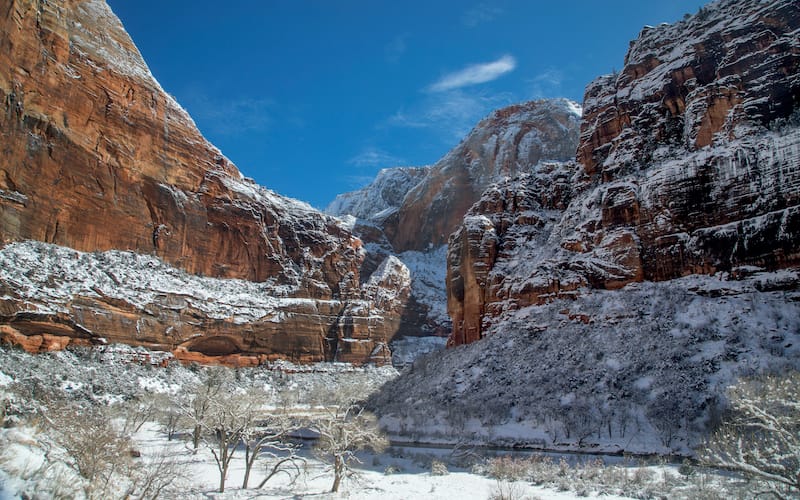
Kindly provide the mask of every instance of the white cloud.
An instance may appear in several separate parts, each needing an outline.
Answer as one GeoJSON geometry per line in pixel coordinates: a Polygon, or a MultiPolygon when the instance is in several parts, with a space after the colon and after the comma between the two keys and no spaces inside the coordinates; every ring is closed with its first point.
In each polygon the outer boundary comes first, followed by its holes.
{"type": "Polygon", "coordinates": [[[505,55],[500,58],[492,62],[470,65],[461,70],[445,75],[427,88],[434,93],[452,90],[487,82],[492,81],[509,72],[513,71],[516,67],[516,61],[514,57],[509,55],[505,55]]]}
{"type": "Polygon", "coordinates": [[[371,147],[365,148],[355,156],[350,159],[346,162],[357,167],[391,167],[406,164],[405,160],[389,153],[379,148],[371,147]]]}
{"type": "Polygon", "coordinates": [[[503,13],[502,9],[498,7],[481,3],[466,11],[462,14],[461,21],[464,26],[471,28],[491,21],[503,13]]]}

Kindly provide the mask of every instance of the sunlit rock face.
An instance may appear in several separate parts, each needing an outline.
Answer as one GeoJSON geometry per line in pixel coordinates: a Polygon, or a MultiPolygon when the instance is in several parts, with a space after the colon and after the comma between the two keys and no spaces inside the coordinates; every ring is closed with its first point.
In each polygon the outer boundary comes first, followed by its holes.
{"type": "Polygon", "coordinates": [[[458,226],[462,218],[488,185],[504,177],[527,171],[541,161],[566,160],[573,157],[578,138],[580,118],[580,106],[564,99],[533,101],[497,110],[479,123],[461,143],[433,166],[427,176],[406,195],[401,206],[384,224],[386,234],[396,251],[421,250],[446,244],[449,236],[458,226]]]}
{"type": "MultiPolygon", "coordinates": [[[[78,321],[74,308],[58,312],[62,316],[42,318],[6,337],[52,334],[83,338],[104,338],[149,345],[190,346],[208,356],[238,354],[273,357],[296,351],[302,360],[340,359],[363,362],[393,335],[392,326],[403,310],[377,310],[388,326],[358,327],[373,320],[375,309],[363,317],[353,312],[352,301],[372,300],[372,292],[361,287],[369,279],[359,275],[364,255],[361,242],[336,220],[300,202],[285,198],[244,179],[235,166],[201,135],[191,118],[156,82],[124,28],[103,0],[9,0],[0,10],[0,138],[4,158],[0,168],[0,243],[33,239],[86,252],[120,249],[156,256],[166,263],[191,274],[220,278],[248,280],[265,284],[264,295],[311,300],[308,305],[287,305],[291,320],[244,324],[212,321],[190,308],[150,305],[157,310],[141,310],[91,295],[74,296],[84,310],[97,310],[96,324],[84,318],[78,321]],[[348,335],[351,323],[365,345],[342,350],[329,347],[348,335]],[[83,325],[88,332],[62,327],[71,322],[83,325]],[[168,329],[175,338],[168,342],[163,337],[168,329]],[[140,325],[136,335],[127,322],[140,325]],[[192,340],[196,335],[217,340],[192,340]]],[[[20,325],[20,315],[28,306],[6,302],[3,322],[20,325]]],[[[2,285],[12,303],[18,298],[13,281],[2,285]]]]}
{"type": "Polygon", "coordinates": [[[621,73],[598,78],[587,87],[576,162],[559,162],[490,187],[450,238],[448,260],[448,310],[453,320],[452,345],[474,341],[504,314],[526,306],[570,296],[586,288],[615,289],[642,280],[664,281],[692,274],[736,273],[753,268],[772,270],[800,265],[800,19],[800,5],[791,1],[723,1],[710,4],[699,13],[673,25],[646,28],[631,44],[621,73]]]}

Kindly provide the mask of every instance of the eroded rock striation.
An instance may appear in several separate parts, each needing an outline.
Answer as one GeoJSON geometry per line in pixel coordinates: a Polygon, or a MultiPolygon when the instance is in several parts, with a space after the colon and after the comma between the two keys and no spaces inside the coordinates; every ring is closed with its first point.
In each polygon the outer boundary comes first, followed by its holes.
{"type": "MultiPolygon", "coordinates": [[[[352,301],[371,300],[371,291],[363,288],[360,270],[364,255],[361,241],[337,221],[300,202],[284,198],[243,178],[235,166],[201,135],[190,117],[156,82],[124,28],[103,0],[9,0],[0,7],[0,134],[4,160],[0,166],[0,243],[35,240],[87,252],[121,250],[156,256],[164,262],[192,274],[268,284],[261,293],[298,299],[298,304],[281,306],[291,320],[259,319],[255,323],[217,322],[190,307],[154,303],[144,309],[80,291],[58,317],[39,317],[22,328],[21,317],[31,314],[13,282],[3,282],[4,302],[2,315],[7,338],[41,334],[110,339],[141,344],[183,346],[192,337],[191,347],[201,355],[248,354],[270,356],[294,350],[293,343],[301,343],[304,361],[331,358],[321,344],[347,338],[348,326],[374,321],[349,307],[352,301]],[[78,318],[77,305],[95,313],[78,318]],[[130,321],[138,325],[135,332],[127,326],[130,321]]],[[[359,338],[370,344],[340,359],[361,362],[393,335],[391,324],[403,311],[383,311],[387,325],[356,328],[359,338]]]]}
{"type": "Polygon", "coordinates": [[[692,274],[737,273],[747,269],[776,270],[800,265],[800,76],[800,5],[788,0],[761,1],[718,1],[679,23],[644,29],[631,45],[621,73],[600,77],[587,87],[576,162],[562,163],[501,183],[487,190],[450,240],[448,260],[448,308],[454,322],[451,344],[475,341],[506,312],[568,296],[584,288],[617,289],[635,281],[664,281],[692,274]]]}

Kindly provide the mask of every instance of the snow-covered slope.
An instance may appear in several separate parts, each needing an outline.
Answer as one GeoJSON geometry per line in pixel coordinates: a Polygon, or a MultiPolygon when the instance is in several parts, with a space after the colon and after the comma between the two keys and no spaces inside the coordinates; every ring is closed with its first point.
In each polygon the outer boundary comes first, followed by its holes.
{"type": "Polygon", "coordinates": [[[297,296],[297,283],[288,285],[276,280],[259,283],[244,280],[204,277],[190,274],[152,256],[117,250],[89,253],[34,241],[9,244],[0,249],[0,340],[21,345],[32,352],[48,350],[72,344],[91,345],[120,342],[168,351],[182,360],[245,366],[277,359],[287,359],[297,362],[334,361],[387,363],[391,360],[387,345],[397,328],[403,306],[411,291],[408,269],[392,256],[358,289],[351,289],[346,299],[328,299],[297,296]]]}
{"type": "Polygon", "coordinates": [[[763,371],[800,370],[800,271],[788,270],[774,273],[758,273],[740,280],[725,272],[714,276],[692,276],[667,282],[631,284],[619,291],[585,290],[576,297],[559,299],[543,305],[529,306],[504,316],[502,321],[492,324],[485,339],[419,359],[396,379],[388,383],[370,403],[393,434],[422,441],[472,442],[552,448],[653,453],[689,453],[705,434],[722,406],[724,389],[739,377],[763,371]]]}

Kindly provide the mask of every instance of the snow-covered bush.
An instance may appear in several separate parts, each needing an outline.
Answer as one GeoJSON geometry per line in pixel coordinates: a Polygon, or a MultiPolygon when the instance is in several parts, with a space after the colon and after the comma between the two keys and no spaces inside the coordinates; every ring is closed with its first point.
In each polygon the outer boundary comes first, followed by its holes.
{"type": "Polygon", "coordinates": [[[710,464],[742,474],[753,481],[757,496],[770,494],[778,498],[794,498],[800,495],[800,372],[793,371],[780,375],[772,375],[741,380],[729,389],[730,411],[719,428],[700,452],[701,457],[710,464]]]}
{"type": "Polygon", "coordinates": [[[449,471],[447,467],[447,464],[439,460],[432,460],[430,470],[432,475],[436,476],[440,476],[449,474],[449,471]]]}

